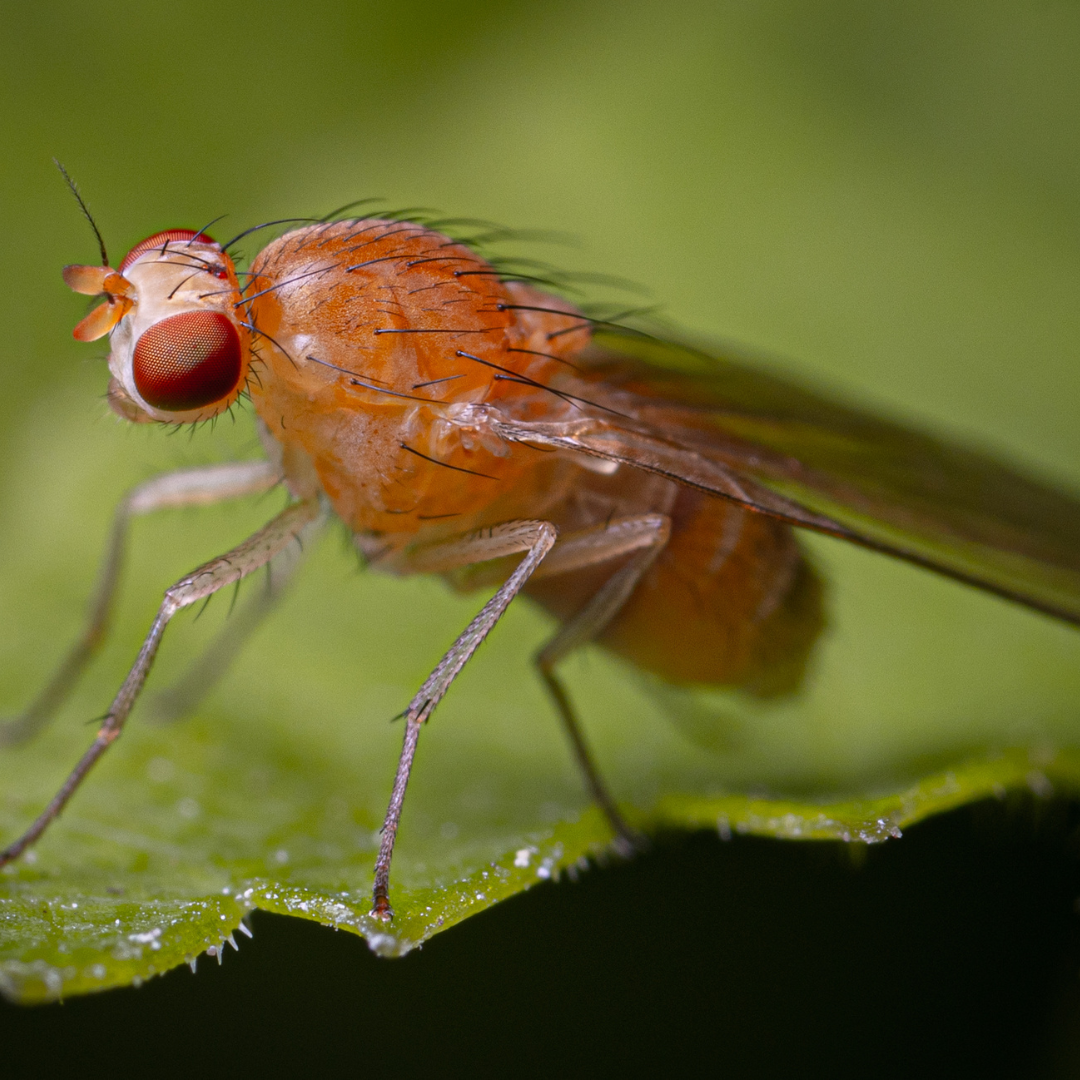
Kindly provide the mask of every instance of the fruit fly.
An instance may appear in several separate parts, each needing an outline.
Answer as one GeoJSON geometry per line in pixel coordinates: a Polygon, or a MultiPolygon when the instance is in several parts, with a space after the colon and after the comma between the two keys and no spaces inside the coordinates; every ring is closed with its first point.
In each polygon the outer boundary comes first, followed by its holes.
{"type": "Polygon", "coordinates": [[[267,245],[240,275],[228,250],[204,231],[173,229],[150,235],[112,269],[101,243],[102,266],[66,266],[63,279],[76,291],[105,298],[73,331],[82,342],[110,335],[110,407],[129,422],[191,425],[215,417],[246,394],[254,407],[266,460],[181,470],[143,483],[121,503],[90,627],[22,724],[27,731],[53,712],[102,636],[128,520],[156,508],[209,503],[285,485],[288,507],[250,538],[172,585],[91,746],[36,822],[0,855],[0,865],[16,858],[42,834],[125,725],[172,615],[265,566],[333,516],[344,523],[369,566],[391,574],[441,574],[457,587],[494,586],[494,593],[441,659],[404,711],[404,739],[375,866],[372,915],[390,919],[390,861],[420,730],[512,600],[523,592],[555,615],[559,628],[534,658],[592,797],[608,817],[617,844],[629,849],[638,841],[604,783],[557,668],[565,656],[592,641],[669,683],[736,688],[764,699],[797,693],[824,620],[822,583],[803,553],[796,530],[812,530],[902,559],[1073,623],[1080,623],[1080,503],[987,457],[846,407],[777,377],[671,340],[590,318],[524,276],[503,272],[471,248],[428,225],[395,217],[337,218],[302,224],[267,245]]]}

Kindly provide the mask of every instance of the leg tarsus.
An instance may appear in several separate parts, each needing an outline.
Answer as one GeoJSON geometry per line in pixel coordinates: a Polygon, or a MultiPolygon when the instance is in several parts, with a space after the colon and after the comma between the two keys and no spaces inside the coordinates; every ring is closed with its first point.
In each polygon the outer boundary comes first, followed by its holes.
{"type": "Polygon", "coordinates": [[[550,668],[538,663],[537,667],[542,680],[556,706],[571,744],[572,751],[586,783],[590,796],[608,820],[615,835],[612,847],[618,855],[627,858],[648,849],[647,838],[628,824],[602,779],[566,691],[561,682],[550,668]]]}
{"type": "Polygon", "coordinates": [[[373,905],[370,915],[384,922],[393,920],[394,912],[389,900],[389,873],[396,836],[411,768],[415,755],[422,722],[410,708],[406,721],[406,729],[389,805],[381,832],[380,847],[376,863],[373,892],[373,905]]]}

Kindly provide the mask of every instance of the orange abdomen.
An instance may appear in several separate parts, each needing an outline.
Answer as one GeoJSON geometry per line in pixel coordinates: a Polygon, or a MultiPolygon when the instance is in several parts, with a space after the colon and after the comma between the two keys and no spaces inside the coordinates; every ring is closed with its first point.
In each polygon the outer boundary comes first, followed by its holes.
{"type": "MultiPolygon", "coordinates": [[[[763,697],[794,691],[801,682],[811,650],[824,625],[822,582],[806,559],[790,526],[723,500],[680,487],[670,510],[673,526],[670,541],[628,599],[627,603],[598,639],[599,643],[639,667],[674,683],[740,687],[763,697]]],[[[563,620],[570,617],[613,570],[611,564],[534,583],[528,593],[563,620]]]]}

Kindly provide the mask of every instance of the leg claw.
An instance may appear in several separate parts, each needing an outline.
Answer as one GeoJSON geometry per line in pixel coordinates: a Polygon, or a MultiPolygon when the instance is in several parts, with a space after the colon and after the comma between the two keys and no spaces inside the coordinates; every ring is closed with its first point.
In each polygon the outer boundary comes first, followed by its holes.
{"type": "Polygon", "coordinates": [[[649,839],[644,835],[624,825],[617,833],[612,843],[612,848],[619,857],[629,859],[637,855],[647,852],[651,846],[649,839]]]}

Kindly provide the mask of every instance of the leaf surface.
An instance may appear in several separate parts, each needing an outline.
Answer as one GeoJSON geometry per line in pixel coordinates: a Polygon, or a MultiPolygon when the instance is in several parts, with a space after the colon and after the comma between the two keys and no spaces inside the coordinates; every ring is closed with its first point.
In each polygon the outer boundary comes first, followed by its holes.
{"type": "MultiPolygon", "coordinates": [[[[344,538],[330,533],[319,543],[282,605],[191,719],[163,726],[153,720],[152,700],[228,622],[227,598],[171,626],[146,696],[123,736],[32,855],[0,875],[0,990],[27,1003],[128,984],[243,943],[240,921],[255,906],[363,933],[376,951],[395,956],[516,892],[608,857],[609,832],[585,798],[556,721],[528,662],[552,626],[536,609],[516,604],[423,732],[395,860],[391,890],[398,916],[389,928],[367,918],[374,852],[402,731],[390,722],[483,598],[453,596],[437,581],[384,579],[358,570],[344,538]]],[[[678,691],[648,681],[596,649],[566,663],[567,679],[611,786],[638,826],[652,832],[700,827],[788,838],[879,842],[932,813],[1012,789],[1077,791],[1080,782],[1080,634],[1049,619],[898,563],[824,538],[809,539],[812,556],[830,581],[830,622],[806,692],[797,700],[768,706],[720,692],[678,691]]],[[[188,444],[87,419],[80,399],[64,396],[27,427],[0,496],[6,518],[0,603],[20,617],[4,621],[0,688],[11,711],[31,696],[77,630],[112,504],[127,485],[157,469],[251,452],[249,428],[188,444]]],[[[211,511],[166,513],[137,525],[115,633],[55,727],[27,747],[0,751],[0,828],[5,839],[27,825],[73,764],[132,658],[167,583],[258,527],[278,506],[273,496],[211,511]]]]}

